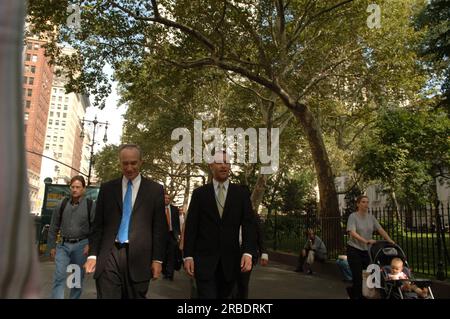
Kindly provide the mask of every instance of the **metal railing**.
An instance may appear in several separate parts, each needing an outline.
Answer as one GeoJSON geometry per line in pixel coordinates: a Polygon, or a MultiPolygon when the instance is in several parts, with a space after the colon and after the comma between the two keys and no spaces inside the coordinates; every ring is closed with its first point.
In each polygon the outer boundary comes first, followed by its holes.
{"type": "MultiPolygon", "coordinates": [[[[422,207],[401,207],[398,211],[391,207],[371,209],[368,211],[374,215],[382,226],[394,241],[402,247],[408,258],[408,262],[414,272],[435,277],[442,281],[450,276],[450,234],[449,230],[450,212],[450,206],[428,204],[422,207]]],[[[275,214],[267,217],[264,223],[265,242],[268,248],[298,254],[305,244],[306,238],[305,233],[308,227],[314,229],[318,236],[323,239],[328,249],[328,255],[330,259],[336,259],[339,254],[346,254],[345,248],[348,237],[346,226],[348,217],[342,212],[341,217],[323,218],[307,214],[275,214]]],[[[376,233],[373,238],[380,241],[382,238],[376,233]]]]}

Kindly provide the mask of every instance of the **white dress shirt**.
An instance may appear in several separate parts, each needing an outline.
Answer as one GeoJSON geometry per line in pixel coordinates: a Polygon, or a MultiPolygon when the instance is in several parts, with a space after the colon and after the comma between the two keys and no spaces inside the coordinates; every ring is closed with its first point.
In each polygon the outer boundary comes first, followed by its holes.
{"type": "MultiPolygon", "coordinates": [[[[134,205],[137,195],[141,182],[141,176],[140,174],[132,180],[132,210],[134,206],[134,205]]],[[[122,178],[122,199],[124,202],[126,192],[128,187],[128,180],[124,175],[122,178]]],[[[88,259],[96,259],[96,256],[92,256],[94,255],[88,257],[88,259]]],[[[128,240],[124,242],[128,244],[128,240]]]]}

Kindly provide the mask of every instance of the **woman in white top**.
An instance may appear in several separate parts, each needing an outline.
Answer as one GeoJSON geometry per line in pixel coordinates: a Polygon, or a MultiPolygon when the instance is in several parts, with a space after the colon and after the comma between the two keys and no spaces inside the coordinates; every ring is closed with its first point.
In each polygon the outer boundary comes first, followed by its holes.
{"type": "Polygon", "coordinates": [[[360,299],[362,296],[362,271],[366,269],[370,261],[368,251],[368,245],[372,245],[376,242],[372,237],[375,230],[386,240],[392,243],[394,243],[387,233],[381,226],[373,215],[368,213],[368,197],[364,195],[360,195],[357,199],[357,211],[349,216],[347,224],[347,231],[349,234],[349,239],[347,243],[347,259],[352,272],[353,285],[352,296],[353,299],[360,299]]]}

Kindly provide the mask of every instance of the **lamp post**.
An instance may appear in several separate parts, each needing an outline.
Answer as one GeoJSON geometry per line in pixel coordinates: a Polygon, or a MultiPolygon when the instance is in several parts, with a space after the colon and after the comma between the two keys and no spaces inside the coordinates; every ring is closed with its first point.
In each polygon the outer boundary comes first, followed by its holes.
{"type": "Polygon", "coordinates": [[[87,185],[89,186],[91,183],[91,178],[92,166],[94,163],[94,150],[95,142],[96,144],[95,137],[97,128],[97,124],[99,129],[104,126],[105,127],[105,131],[103,139],[103,142],[106,143],[107,141],[107,136],[108,122],[101,122],[97,120],[97,116],[96,115],[93,121],[84,119],[80,120],[81,128],[80,138],[84,139],[84,125],[86,124],[90,127],[92,127],[92,139],[90,145],[89,145],[91,149],[90,152],[89,166],[88,175],[88,180],[87,185]]]}

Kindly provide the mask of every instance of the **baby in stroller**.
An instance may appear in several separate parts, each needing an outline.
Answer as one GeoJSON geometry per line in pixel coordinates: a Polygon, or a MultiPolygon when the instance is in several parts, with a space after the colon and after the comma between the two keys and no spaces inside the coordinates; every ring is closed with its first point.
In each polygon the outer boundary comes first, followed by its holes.
{"type": "Polygon", "coordinates": [[[404,271],[403,263],[402,259],[396,257],[392,259],[390,266],[390,273],[386,274],[389,280],[405,280],[400,288],[403,291],[411,292],[415,292],[419,297],[426,298],[428,295],[428,290],[426,287],[420,288],[416,285],[408,281],[409,277],[404,271]]]}
{"type": "Polygon", "coordinates": [[[434,298],[431,288],[431,280],[425,279],[418,279],[414,277],[410,270],[407,260],[406,255],[399,245],[383,241],[377,241],[376,243],[369,247],[370,264],[377,264],[381,270],[381,296],[387,299],[393,298],[396,299],[414,299],[421,298],[434,299],[434,298]]]}

